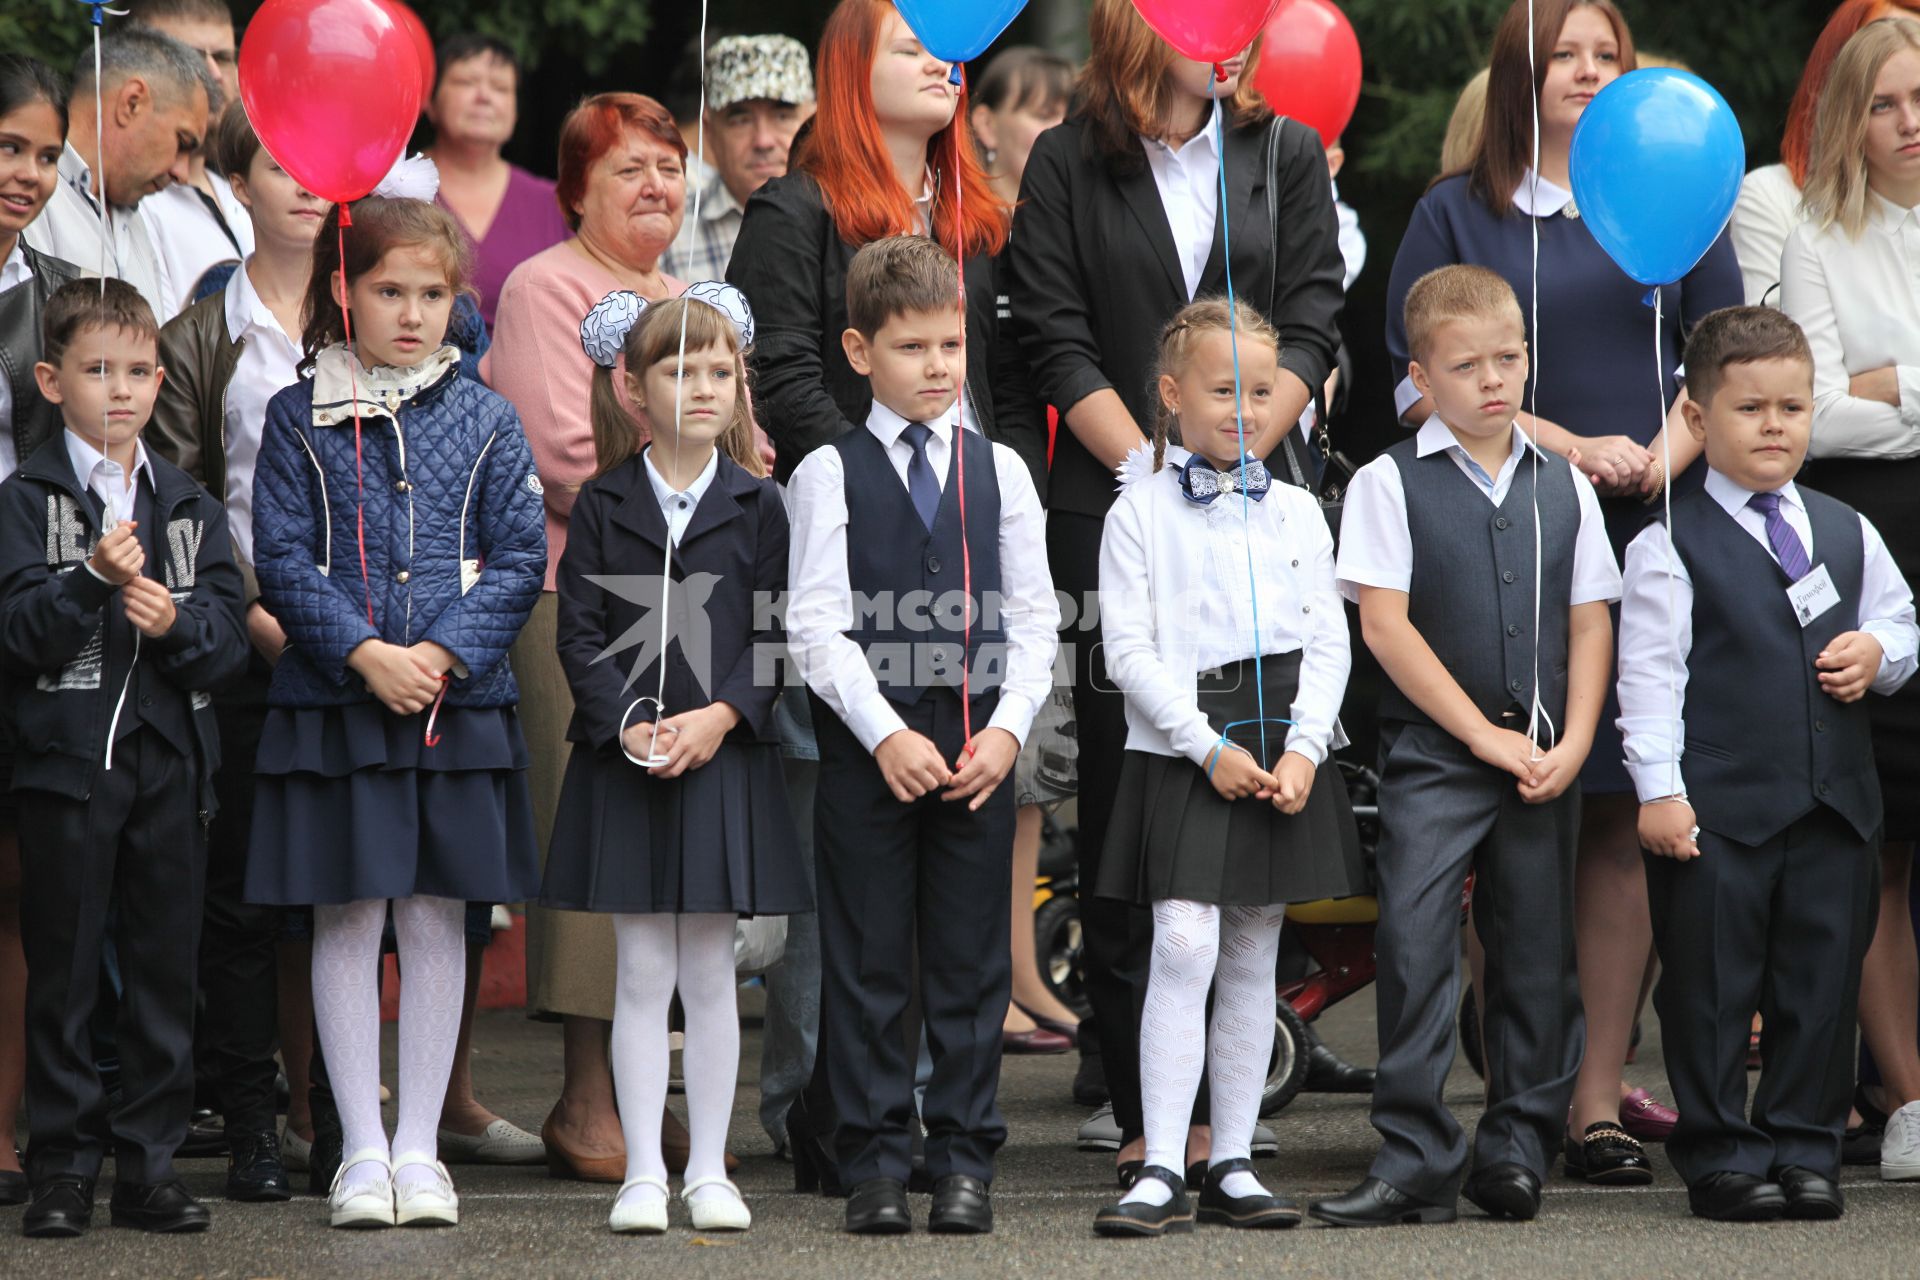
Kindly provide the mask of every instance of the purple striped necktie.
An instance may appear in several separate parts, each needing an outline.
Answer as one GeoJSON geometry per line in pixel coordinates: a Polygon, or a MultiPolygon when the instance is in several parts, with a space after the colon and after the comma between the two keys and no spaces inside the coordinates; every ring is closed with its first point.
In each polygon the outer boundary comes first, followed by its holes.
{"type": "Polygon", "coordinates": [[[1798,582],[1812,570],[1809,555],[1798,535],[1781,512],[1782,497],[1778,492],[1752,494],[1747,506],[1763,514],[1766,534],[1770,545],[1789,581],[1798,582]]]}

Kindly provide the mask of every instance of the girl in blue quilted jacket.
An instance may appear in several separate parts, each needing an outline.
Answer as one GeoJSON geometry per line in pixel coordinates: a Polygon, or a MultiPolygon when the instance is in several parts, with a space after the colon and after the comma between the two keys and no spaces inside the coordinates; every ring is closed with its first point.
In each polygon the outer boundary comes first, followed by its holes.
{"type": "Polygon", "coordinates": [[[270,401],[255,480],[253,538],[262,603],[284,628],[289,643],[273,673],[256,769],[258,786],[246,888],[250,902],[314,906],[313,985],[315,1014],[343,1126],[345,1154],[329,1198],[334,1227],[456,1223],[459,1204],[435,1143],[460,1020],[465,970],[464,901],[522,901],[540,882],[526,774],[528,763],[506,654],[544,584],[545,551],[540,482],[514,409],[502,397],[458,374],[459,351],[445,341],[450,311],[468,281],[469,251],[451,216],[424,200],[375,196],[354,204],[340,263],[332,212],[320,235],[306,311],[304,379],[270,401]],[[378,970],[382,928],[391,901],[401,961],[399,1119],[390,1145],[380,1115],[378,970]]]}

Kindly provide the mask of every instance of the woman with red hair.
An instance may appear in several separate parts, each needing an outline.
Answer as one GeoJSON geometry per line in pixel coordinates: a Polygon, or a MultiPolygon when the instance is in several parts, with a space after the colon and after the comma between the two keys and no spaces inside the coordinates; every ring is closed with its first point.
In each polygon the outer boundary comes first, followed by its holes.
{"type": "Polygon", "coordinates": [[[1780,147],[1781,163],[1759,167],[1746,176],[1729,230],[1742,272],[1746,301],[1751,305],[1777,304],[1782,254],[1789,234],[1805,219],[1801,190],[1811,168],[1816,106],[1835,58],[1849,39],[1867,24],[1878,19],[1906,14],[1920,15],[1920,0],[1841,0],[1813,46],[1791,105],[1780,147]]]}

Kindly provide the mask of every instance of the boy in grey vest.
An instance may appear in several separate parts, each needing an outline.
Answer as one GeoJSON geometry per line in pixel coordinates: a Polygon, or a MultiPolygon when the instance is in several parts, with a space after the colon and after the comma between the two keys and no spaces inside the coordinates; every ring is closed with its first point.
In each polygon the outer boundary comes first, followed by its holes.
{"type": "Polygon", "coordinates": [[[1880,877],[1877,831],[1883,815],[1865,693],[1893,694],[1913,675],[1919,641],[1911,592],[1874,527],[1846,505],[1793,483],[1808,449],[1814,406],[1814,360],[1802,330],[1779,311],[1735,306],[1706,316],[1688,340],[1686,427],[1705,444],[1706,484],[1671,502],[1671,544],[1656,524],[1629,545],[1621,626],[1620,725],[1638,796],[1655,938],[1665,973],[1655,995],[1680,1121],[1666,1146],[1697,1215],[1718,1220],[1831,1219],[1844,1212],[1837,1180],[1848,1103],[1861,963],[1874,929],[1880,877]],[[1744,1064],[1752,1016],[1761,1013],[1763,1071],[1748,1116],[1744,1064]]]}
{"type": "Polygon", "coordinates": [[[1422,277],[1406,298],[1412,380],[1436,410],[1419,432],[1361,470],[1348,491],[1337,572],[1344,593],[1358,602],[1364,638],[1394,684],[1383,696],[1378,972],[1379,1065],[1372,1119],[1384,1142],[1365,1180],[1350,1193],[1312,1206],[1314,1217],[1343,1227],[1453,1221],[1459,1193],[1496,1218],[1531,1219],[1539,1210],[1541,1182],[1559,1149],[1584,1038],[1574,959],[1572,887],[1579,804],[1574,786],[1602,710],[1612,655],[1609,607],[1621,581],[1593,489],[1564,459],[1539,451],[1516,424],[1529,371],[1524,321],[1510,285],[1486,268],[1452,265],[1422,277]],[[1487,956],[1483,1010],[1488,1104],[1472,1148],[1441,1096],[1452,1055],[1461,895],[1469,873],[1477,874],[1475,919],[1487,956]]]}

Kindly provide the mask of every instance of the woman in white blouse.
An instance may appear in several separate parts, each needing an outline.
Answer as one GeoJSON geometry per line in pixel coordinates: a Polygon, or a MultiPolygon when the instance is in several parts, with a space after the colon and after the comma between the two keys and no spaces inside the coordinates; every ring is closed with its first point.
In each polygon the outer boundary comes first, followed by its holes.
{"type": "MultiPolygon", "coordinates": [[[[1868,24],[1842,48],[1819,100],[1805,199],[1808,220],[1789,234],[1782,262],[1781,307],[1805,328],[1815,357],[1815,420],[1807,478],[1812,486],[1850,503],[1884,532],[1896,562],[1909,581],[1920,580],[1920,22],[1898,17],[1868,24]]],[[[1874,700],[1874,746],[1887,807],[1880,920],[1863,969],[1860,1005],[1863,1032],[1881,1071],[1888,1121],[1881,1149],[1882,1177],[1920,1179],[1920,1053],[1916,1052],[1916,1011],[1920,996],[1908,895],[1915,839],[1920,837],[1920,691],[1874,700]]]]}

